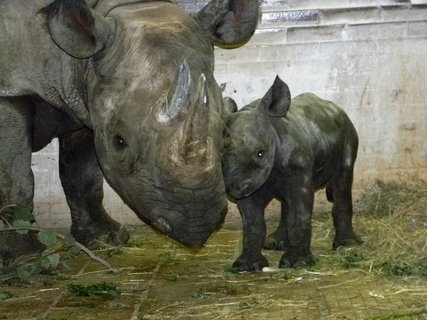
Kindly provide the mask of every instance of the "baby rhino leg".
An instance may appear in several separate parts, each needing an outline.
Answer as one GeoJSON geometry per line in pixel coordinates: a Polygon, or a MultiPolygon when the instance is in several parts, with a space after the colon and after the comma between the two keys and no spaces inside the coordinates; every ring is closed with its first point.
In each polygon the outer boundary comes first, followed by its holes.
{"type": "Polygon", "coordinates": [[[287,224],[288,246],[286,251],[282,256],[278,266],[284,268],[308,266],[314,263],[314,258],[310,250],[312,230],[311,220],[314,200],[314,189],[309,175],[304,172],[293,172],[287,176],[287,183],[284,189],[285,196],[284,199],[288,207],[286,226],[287,224]]]}
{"type": "Polygon", "coordinates": [[[278,228],[265,239],[264,245],[264,249],[271,250],[284,251],[288,248],[289,244],[286,221],[287,219],[287,212],[286,203],[282,202],[281,207],[281,213],[280,222],[278,228]]]}
{"type": "Polygon", "coordinates": [[[262,247],[265,237],[265,232],[264,209],[267,202],[264,198],[254,195],[237,201],[238,206],[243,222],[243,251],[233,264],[233,267],[241,271],[260,271],[269,265],[267,259],[262,254],[262,247]]]}
{"type": "Polygon", "coordinates": [[[353,171],[354,163],[357,149],[357,145],[349,145],[345,148],[344,157],[340,168],[327,187],[330,194],[332,190],[333,200],[332,214],[335,231],[335,237],[333,243],[333,249],[343,246],[359,245],[364,242],[353,232],[352,221],[353,212],[352,205],[352,193],[353,171]]]}

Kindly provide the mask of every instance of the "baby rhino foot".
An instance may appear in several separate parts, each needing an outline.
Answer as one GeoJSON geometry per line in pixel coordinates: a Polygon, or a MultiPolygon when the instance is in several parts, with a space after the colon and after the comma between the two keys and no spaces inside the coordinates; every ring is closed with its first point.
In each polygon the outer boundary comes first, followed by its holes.
{"type": "Polygon", "coordinates": [[[300,255],[284,254],[281,259],[279,263],[279,268],[298,268],[307,267],[313,265],[315,262],[314,256],[310,253],[306,254],[308,255],[300,255]]]}
{"type": "Polygon", "coordinates": [[[336,236],[333,243],[333,249],[335,250],[339,247],[341,246],[346,247],[351,247],[359,245],[363,243],[363,240],[358,236],[352,232],[350,235],[339,237],[336,236]]]}
{"type": "Polygon", "coordinates": [[[266,258],[261,254],[259,254],[255,256],[242,254],[236,260],[233,264],[233,268],[235,268],[240,271],[262,271],[263,268],[269,266],[269,264],[266,258]]]}

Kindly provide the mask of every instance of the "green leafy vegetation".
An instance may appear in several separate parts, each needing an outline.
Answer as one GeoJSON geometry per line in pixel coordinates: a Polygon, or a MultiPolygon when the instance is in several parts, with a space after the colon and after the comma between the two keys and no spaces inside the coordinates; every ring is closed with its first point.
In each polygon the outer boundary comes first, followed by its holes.
{"type": "Polygon", "coordinates": [[[257,305],[258,303],[255,301],[244,301],[239,304],[239,309],[242,310],[249,309],[257,305]]]}
{"type": "Polygon", "coordinates": [[[350,249],[338,248],[337,251],[338,254],[342,260],[344,267],[349,268],[353,268],[362,267],[365,262],[366,264],[366,259],[364,256],[364,254],[357,249],[350,249]]]}
{"type": "Polygon", "coordinates": [[[389,320],[402,318],[413,317],[421,315],[427,314],[427,310],[426,308],[422,308],[422,309],[409,310],[405,310],[387,314],[383,315],[380,315],[369,318],[368,320],[389,320]]]}
{"type": "Polygon", "coordinates": [[[97,257],[88,249],[79,243],[75,241],[71,235],[62,235],[50,229],[39,228],[33,214],[24,208],[17,206],[9,206],[0,210],[0,239],[2,246],[0,249],[0,283],[15,279],[31,283],[42,280],[48,275],[54,274],[60,266],[67,266],[67,261],[82,251],[89,255],[92,258],[112,269],[105,261],[97,257]]]}
{"type": "Polygon", "coordinates": [[[411,263],[404,261],[398,261],[396,262],[385,262],[378,266],[378,269],[384,274],[395,276],[427,276],[427,268],[419,263],[411,263]]]}
{"type": "Polygon", "coordinates": [[[10,293],[5,291],[0,291],[0,301],[6,300],[11,298],[14,296],[10,293]]]}
{"type": "Polygon", "coordinates": [[[192,296],[190,297],[195,299],[203,297],[204,293],[200,290],[194,290],[196,291],[192,291],[191,295],[192,296]]]}
{"type": "Polygon", "coordinates": [[[113,299],[120,296],[120,292],[114,284],[105,281],[88,285],[74,284],[70,284],[68,287],[69,292],[73,295],[78,296],[83,296],[87,297],[92,296],[102,296],[109,299],[113,299]]]}
{"type": "Polygon", "coordinates": [[[169,275],[165,275],[164,278],[166,280],[172,282],[176,282],[178,279],[178,275],[174,274],[167,274],[169,275]]]}
{"type": "Polygon", "coordinates": [[[240,273],[238,269],[232,267],[228,267],[224,269],[224,272],[234,274],[238,274],[240,273]]]}

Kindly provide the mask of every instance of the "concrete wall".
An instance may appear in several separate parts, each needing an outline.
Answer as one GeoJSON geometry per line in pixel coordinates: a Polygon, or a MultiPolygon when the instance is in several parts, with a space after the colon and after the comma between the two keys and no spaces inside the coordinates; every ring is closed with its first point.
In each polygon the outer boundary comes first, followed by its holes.
{"type": "MultiPolygon", "coordinates": [[[[293,96],[308,91],[335,102],[347,111],[359,132],[360,144],[355,179],[356,187],[375,179],[396,179],[409,176],[427,179],[427,0],[265,0],[262,4],[258,30],[253,38],[243,48],[232,50],[216,49],[216,76],[219,83],[225,84],[224,94],[233,97],[240,106],[262,96],[271,84],[276,74],[288,83],[293,96]]],[[[44,150],[34,155],[33,166],[36,179],[36,212],[44,212],[39,221],[49,223],[53,221],[62,226],[69,224],[69,217],[57,171],[57,146],[55,143],[44,150]]],[[[112,191],[106,186],[105,206],[118,221],[129,223],[138,223],[133,213],[129,211],[112,191]]],[[[199,9],[205,2],[179,1],[180,5],[191,11],[199,9]]]]}

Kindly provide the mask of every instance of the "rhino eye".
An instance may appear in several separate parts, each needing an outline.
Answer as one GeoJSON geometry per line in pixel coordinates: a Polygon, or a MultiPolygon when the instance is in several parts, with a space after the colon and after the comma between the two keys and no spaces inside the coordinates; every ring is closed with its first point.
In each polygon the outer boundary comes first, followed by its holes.
{"type": "Polygon", "coordinates": [[[257,153],[257,157],[260,158],[262,158],[264,155],[264,150],[259,150],[257,153]]]}
{"type": "Polygon", "coordinates": [[[116,135],[114,138],[114,145],[117,150],[120,150],[124,149],[127,145],[126,141],[120,135],[116,135]]]}

